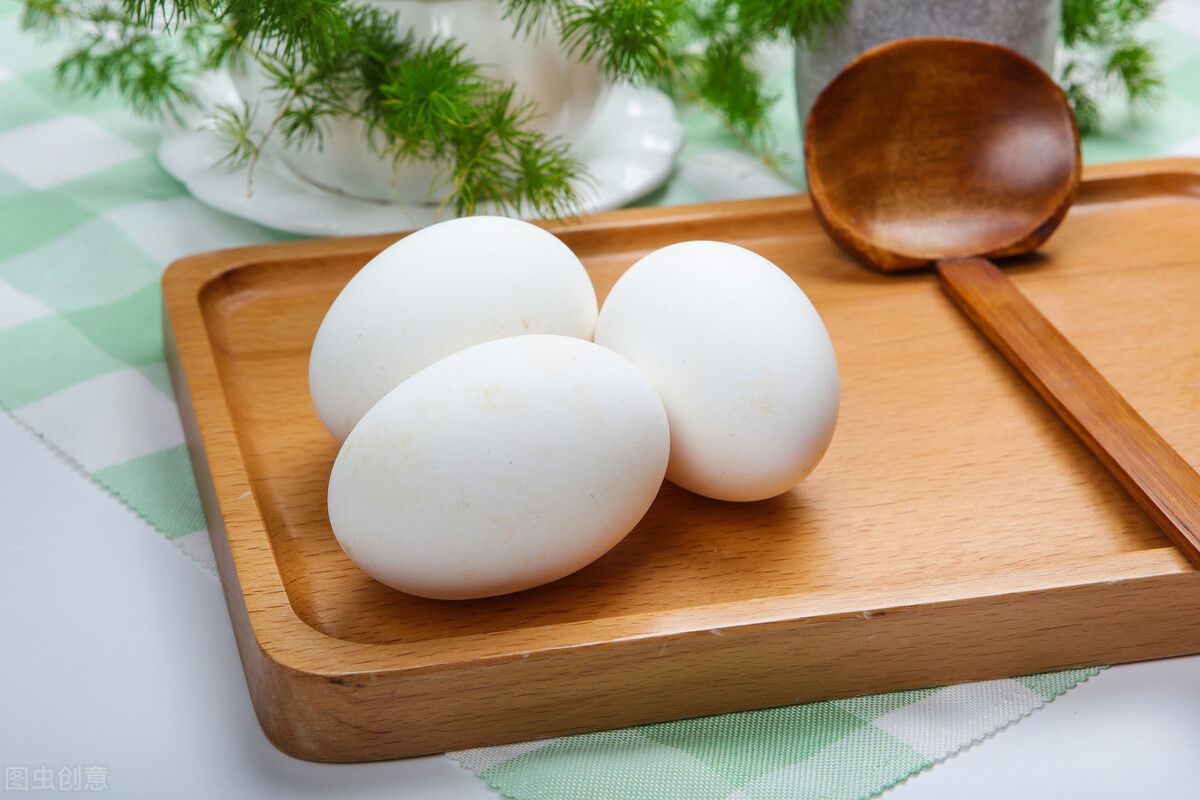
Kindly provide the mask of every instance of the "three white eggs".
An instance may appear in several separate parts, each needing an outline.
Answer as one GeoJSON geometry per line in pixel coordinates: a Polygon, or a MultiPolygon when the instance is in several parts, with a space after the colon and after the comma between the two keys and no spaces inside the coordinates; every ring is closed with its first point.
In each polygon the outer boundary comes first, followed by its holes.
{"type": "Polygon", "coordinates": [[[650,253],[625,271],[600,307],[584,265],[560,239],[531,223],[500,217],[469,217],[437,224],[408,235],[375,257],[342,290],[322,322],[312,348],[309,377],[313,403],[323,424],[342,445],[329,479],[328,508],[332,531],[349,558],[372,577],[402,592],[439,599],[465,599],[509,593],[557,580],[591,563],[617,544],[647,512],[665,478],[687,490],[719,500],[758,501],[792,489],[817,465],[832,440],[839,401],[839,378],[832,342],[815,308],[792,278],[762,256],[729,243],[702,241],[679,243],[650,253]]]}

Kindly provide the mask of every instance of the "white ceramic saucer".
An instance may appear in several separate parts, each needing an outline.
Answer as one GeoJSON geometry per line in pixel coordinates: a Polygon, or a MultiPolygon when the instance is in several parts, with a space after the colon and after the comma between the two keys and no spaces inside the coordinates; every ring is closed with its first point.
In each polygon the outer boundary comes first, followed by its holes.
{"type": "MultiPolygon", "coordinates": [[[[240,99],[227,75],[213,73],[199,89],[200,106],[180,122],[165,123],[157,156],[165,169],[186,185],[191,194],[206,205],[282,231],[318,236],[345,236],[395,232],[420,227],[454,216],[452,210],[433,205],[385,203],[352,197],[322,188],[300,177],[274,153],[266,149],[255,166],[252,186],[248,186],[246,168],[231,171],[220,162],[228,148],[207,121],[209,111],[222,103],[240,107],[240,99]]],[[[618,208],[644,195],[666,180],[684,143],[684,132],[670,100],[657,90],[622,85],[613,88],[575,155],[592,179],[583,192],[582,213],[618,208]]]]}

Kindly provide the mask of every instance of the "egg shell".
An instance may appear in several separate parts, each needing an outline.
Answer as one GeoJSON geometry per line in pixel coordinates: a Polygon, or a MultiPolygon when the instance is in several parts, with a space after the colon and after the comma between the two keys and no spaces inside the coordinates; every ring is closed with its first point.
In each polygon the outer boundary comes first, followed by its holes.
{"type": "Polygon", "coordinates": [[[840,399],[839,375],[832,341],[816,309],[796,282],[769,260],[745,248],[723,242],[693,241],[666,246],[643,257],[619,278],[604,301],[596,327],[595,342],[622,355],[641,369],[660,394],[668,415],[672,443],[667,479],[692,492],[720,500],[751,501],[772,497],[795,487],[815,468],[832,441],[840,399]]]}
{"type": "Polygon", "coordinates": [[[367,413],[345,441],[333,466],[328,489],[328,515],[335,537],[352,561],[379,581],[403,592],[438,599],[463,599],[509,593],[559,579],[594,561],[625,537],[647,511],[662,484],[670,443],[665,412],[656,392],[640,372],[622,357],[579,338],[530,334],[476,345],[437,362],[395,388],[367,413]]]}
{"type": "Polygon", "coordinates": [[[450,354],[484,341],[526,333],[556,334],[591,339],[597,314],[597,296],[586,270],[571,250],[554,235],[524,220],[482,216],[449,220],[414,232],[382,251],[350,280],[327,311],[314,340],[309,363],[309,392],[321,423],[341,442],[363,414],[391,389],[421,369],[450,354]]]}

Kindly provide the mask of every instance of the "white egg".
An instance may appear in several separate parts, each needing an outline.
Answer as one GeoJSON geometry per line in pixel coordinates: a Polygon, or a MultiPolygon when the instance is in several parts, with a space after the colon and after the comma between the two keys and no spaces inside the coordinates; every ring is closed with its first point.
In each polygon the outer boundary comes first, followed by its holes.
{"type": "Polygon", "coordinates": [[[772,497],[795,487],[816,467],[832,440],[840,398],[838,367],[831,339],[816,309],[793,279],[768,260],[744,248],[723,242],[691,241],[665,247],[643,257],[619,278],[601,307],[594,341],[628,358],[646,375],[662,397],[670,425],[671,451],[666,479],[693,492],[720,500],[749,501],[772,497]]]}
{"type": "Polygon", "coordinates": [[[438,599],[476,598],[522,590],[564,577],[597,559],[631,531],[650,506],[664,479],[670,440],[662,402],[644,376],[625,359],[590,342],[560,335],[516,336],[477,345],[440,360],[399,385],[367,412],[342,446],[329,480],[328,509],[332,531],[351,560],[379,581],[403,592],[438,599]]]}
{"type": "Polygon", "coordinates": [[[437,224],[409,234],[377,255],[347,283],[324,317],[310,353],[309,390],[319,418],[332,435],[342,442],[362,415],[386,393],[419,370],[452,353],[481,342],[524,333],[558,334],[591,340],[597,313],[596,292],[582,263],[560,239],[531,223],[502,217],[467,217],[437,224]]]}

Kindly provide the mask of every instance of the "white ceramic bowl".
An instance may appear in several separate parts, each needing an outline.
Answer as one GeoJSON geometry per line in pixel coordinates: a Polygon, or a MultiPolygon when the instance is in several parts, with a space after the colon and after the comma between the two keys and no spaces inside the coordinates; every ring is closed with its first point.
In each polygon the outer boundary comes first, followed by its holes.
{"type": "MultiPolygon", "coordinates": [[[[533,100],[540,114],[534,128],[575,145],[584,135],[608,88],[600,71],[593,65],[573,60],[563,54],[554,34],[526,37],[517,32],[512,22],[503,18],[503,9],[496,0],[355,0],[390,12],[398,12],[400,33],[412,30],[419,40],[453,40],[464,45],[464,55],[484,67],[486,75],[516,85],[518,99],[533,100]]],[[[355,119],[342,118],[328,121],[321,147],[285,148],[280,157],[297,174],[322,188],[364,199],[413,203],[437,203],[449,192],[439,184],[438,165],[428,162],[406,162],[396,171],[390,157],[380,155],[381,141],[369,146],[364,125],[355,119]]],[[[255,64],[232,76],[239,94],[253,108],[257,104],[256,128],[265,130],[283,98],[267,89],[268,78],[255,64]]]]}

